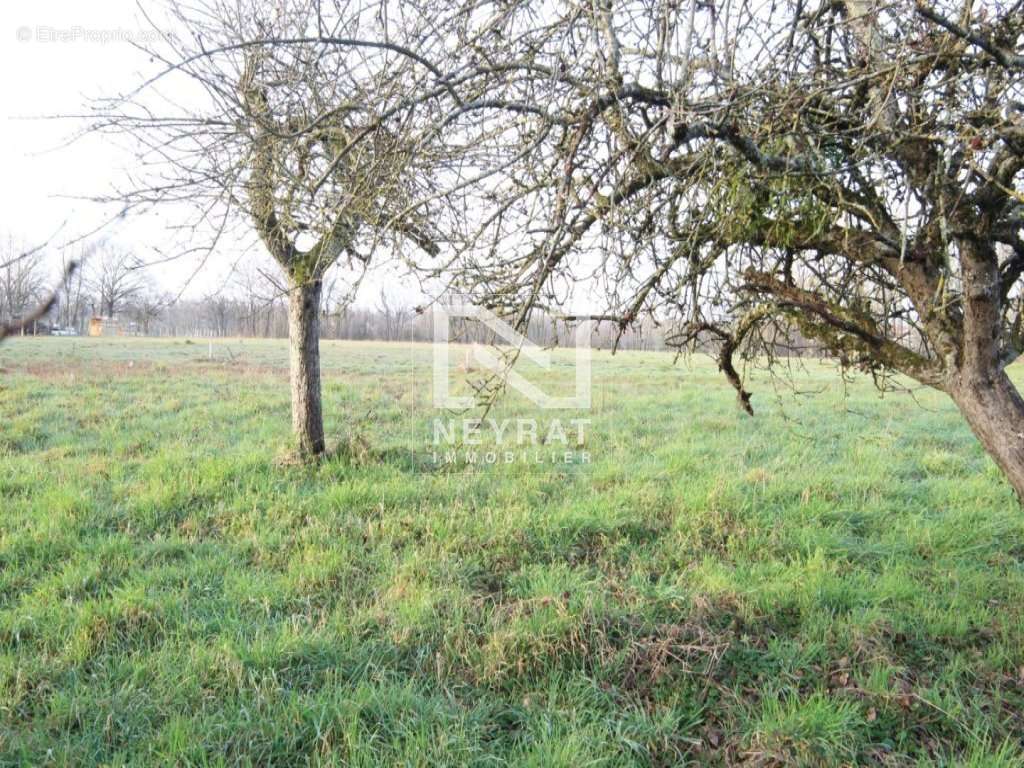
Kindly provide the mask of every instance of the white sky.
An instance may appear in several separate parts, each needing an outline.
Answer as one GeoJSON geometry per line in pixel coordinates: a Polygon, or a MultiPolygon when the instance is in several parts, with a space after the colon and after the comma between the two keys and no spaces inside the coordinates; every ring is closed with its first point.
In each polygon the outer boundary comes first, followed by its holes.
{"type": "Polygon", "coordinates": [[[95,193],[107,187],[124,160],[114,148],[93,139],[56,151],[76,127],[72,122],[22,119],[46,115],[80,113],[86,96],[115,92],[116,87],[131,81],[145,60],[127,43],[115,41],[104,43],[83,38],[85,31],[114,29],[139,30],[134,3],[124,0],[85,3],[68,0],[45,0],[34,3],[7,3],[0,5],[0,66],[5,75],[0,81],[0,154],[7,179],[0,192],[4,215],[3,226],[32,244],[46,239],[67,218],[66,235],[77,234],[99,223],[98,212],[92,205],[58,199],[54,196],[95,193]],[[62,31],[83,30],[80,39],[45,41],[62,31]]]}
{"type": "MultiPolygon", "coordinates": [[[[92,136],[66,145],[80,123],[63,120],[25,119],[82,113],[86,99],[123,92],[138,84],[141,74],[152,70],[148,59],[123,38],[147,33],[150,29],[134,0],[36,0],[36,2],[0,2],[0,119],[0,161],[5,181],[0,187],[0,236],[9,233],[29,244],[43,243],[60,229],[53,246],[92,231],[104,222],[104,211],[92,202],[72,200],[67,197],[103,194],[132,161],[126,151],[92,136]]],[[[145,251],[148,242],[163,237],[161,220],[138,218],[109,225],[104,232],[125,245],[145,251]]],[[[373,274],[364,284],[358,304],[375,304],[383,284],[396,300],[412,303],[421,299],[411,282],[392,275],[373,274]]],[[[187,287],[186,295],[203,295],[222,285],[234,259],[227,253],[212,258],[187,287]]],[[[180,290],[198,264],[194,261],[180,260],[151,271],[149,276],[165,290],[180,290]]]]}

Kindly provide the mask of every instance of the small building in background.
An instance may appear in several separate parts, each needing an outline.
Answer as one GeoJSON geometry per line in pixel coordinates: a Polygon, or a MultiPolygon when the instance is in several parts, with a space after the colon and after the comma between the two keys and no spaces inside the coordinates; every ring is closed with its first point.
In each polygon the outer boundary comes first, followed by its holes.
{"type": "Polygon", "coordinates": [[[88,332],[90,337],[111,336],[118,336],[139,335],[139,330],[137,322],[125,321],[116,317],[94,316],[89,320],[88,332]]]}

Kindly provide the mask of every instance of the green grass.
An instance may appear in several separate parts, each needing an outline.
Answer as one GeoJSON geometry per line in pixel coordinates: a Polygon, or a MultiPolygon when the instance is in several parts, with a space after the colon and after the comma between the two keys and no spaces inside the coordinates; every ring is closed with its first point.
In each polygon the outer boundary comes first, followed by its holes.
{"type": "MultiPolygon", "coordinates": [[[[277,460],[290,443],[284,342],[217,342],[211,363],[206,340],[13,339],[0,352],[0,764],[163,764],[515,765],[840,764],[1006,766],[1024,764],[1024,514],[949,402],[931,392],[881,397],[865,380],[842,387],[831,369],[812,364],[794,375],[802,397],[755,380],[756,419],[738,413],[733,393],[707,359],[678,365],[661,354],[596,353],[589,466],[542,469],[515,463],[476,471],[431,467],[417,452],[429,420],[429,348],[333,342],[323,343],[326,428],[340,450],[316,467],[289,466],[277,460]]],[[[512,397],[496,414],[530,413],[512,397]]],[[[552,379],[566,378],[568,358],[561,354],[552,379]]]]}

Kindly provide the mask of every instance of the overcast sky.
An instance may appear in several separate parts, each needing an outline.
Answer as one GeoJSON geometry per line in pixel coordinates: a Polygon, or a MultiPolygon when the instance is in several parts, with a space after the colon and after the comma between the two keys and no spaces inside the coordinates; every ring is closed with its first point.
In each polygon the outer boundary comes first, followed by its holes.
{"type": "MultiPolygon", "coordinates": [[[[64,224],[56,243],[89,231],[104,222],[104,211],[93,203],[71,199],[105,192],[130,162],[130,155],[111,144],[91,136],[66,144],[82,124],[76,120],[39,119],[52,116],[81,114],[87,98],[114,94],[136,82],[147,61],[125,38],[144,34],[145,24],[139,21],[135,4],[127,0],[113,0],[88,4],[66,0],[44,0],[33,5],[9,3],[0,5],[0,63],[6,75],[0,82],[0,152],[9,181],[0,191],[5,216],[4,227],[31,244],[44,241],[64,224]]],[[[113,237],[135,239],[153,223],[131,222],[107,228],[113,237]]]]}
{"type": "Polygon", "coordinates": [[[90,194],[106,188],[126,159],[115,148],[89,139],[64,149],[56,149],[72,134],[76,126],[68,121],[25,119],[48,115],[81,113],[84,97],[113,93],[133,80],[145,60],[126,42],[114,40],[104,42],[92,35],[119,30],[137,34],[143,26],[137,21],[134,3],[124,0],[108,0],[102,3],[84,3],[71,0],[46,0],[34,3],[0,3],[0,64],[5,75],[0,81],[0,151],[8,182],[0,190],[6,228],[33,243],[45,239],[67,218],[67,234],[80,232],[99,223],[99,212],[91,205],[60,199],[56,196],[90,194]]]}
{"type": "MultiPolygon", "coordinates": [[[[109,0],[86,2],[79,0],[38,0],[33,3],[0,2],[0,109],[0,158],[7,183],[0,185],[0,200],[4,213],[0,234],[9,233],[33,245],[44,241],[60,230],[54,245],[98,228],[110,213],[89,202],[70,198],[104,193],[132,161],[129,152],[91,136],[66,144],[82,124],[65,120],[29,119],[47,116],[80,114],[87,98],[121,93],[138,83],[143,73],[151,73],[153,64],[129,42],[152,32],[134,0],[109,0]]],[[[144,252],[148,242],[160,237],[164,221],[142,218],[111,224],[103,231],[124,244],[144,252]]],[[[409,282],[391,275],[372,274],[363,286],[359,304],[374,304],[384,284],[397,300],[412,303],[422,298],[409,282]]],[[[189,283],[186,295],[203,295],[223,285],[236,256],[226,252],[214,257],[189,283]]],[[[198,263],[182,259],[150,273],[164,290],[177,290],[189,280],[198,263]]]]}

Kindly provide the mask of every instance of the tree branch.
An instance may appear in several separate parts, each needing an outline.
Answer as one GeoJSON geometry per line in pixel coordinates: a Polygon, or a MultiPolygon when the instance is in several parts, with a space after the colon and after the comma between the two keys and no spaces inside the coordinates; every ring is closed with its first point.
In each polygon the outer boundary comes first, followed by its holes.
{"type": "Polygon", "coordinates": [[[78,263],[72,260],[67,266],[60,282],[50,295],[29,314],[21,319],[0,326],[0,342],[10,336],[20,333],[52,311],[56,305],[61,293],[67,286],[78,267],[78,263]]]}

